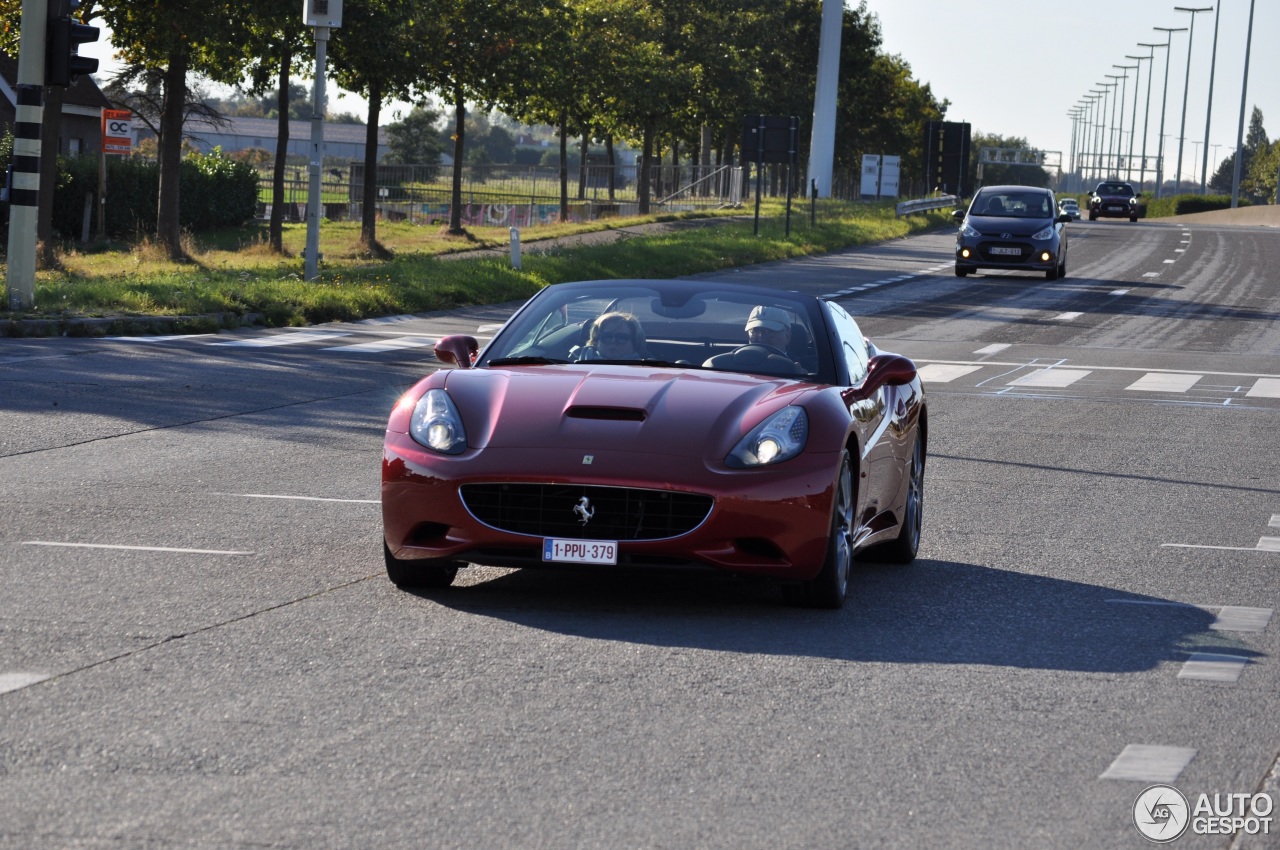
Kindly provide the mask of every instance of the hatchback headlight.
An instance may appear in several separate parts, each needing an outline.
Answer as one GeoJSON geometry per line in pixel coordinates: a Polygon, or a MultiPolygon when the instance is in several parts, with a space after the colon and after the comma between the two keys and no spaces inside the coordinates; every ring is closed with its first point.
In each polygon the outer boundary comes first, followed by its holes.
{"type": "Polygon", "coordinates": [[[411,416],[409,431],[414,440],[428,448],[444,454],[459,454],[466,449],[466,437],[461,418],[455,405],[443,389],[429,389],[418,401],[411,416]]]}
{"type": "Polygon", "coordinates": [[[808,433],[807,415],[802,407],[788,406],[767,418],[748,433],[734,448],[726,459],[727,465],[738,468],[762,466],[782,462],[799,454],[806,444],[808,433]]]}
{"type": "Polygon", "coordinates": [[[1051,239],[1054,234],[1054,229],[1053,225],[1050,225],[1035,234],[1031,238],[1034,240],[1046,240],[1051,239]]]}
{"type": "Polygon", "coordinates": [[[982,234],[975,230],[966,220],[962,227],[962,233],[965,237],[974,238],[980,238],[982,234]]]}

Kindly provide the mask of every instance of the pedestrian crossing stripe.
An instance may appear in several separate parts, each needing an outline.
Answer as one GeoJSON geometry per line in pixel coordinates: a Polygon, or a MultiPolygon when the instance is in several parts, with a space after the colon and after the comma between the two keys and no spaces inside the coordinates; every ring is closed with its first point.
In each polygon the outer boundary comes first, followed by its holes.
{"type": "Polygon", "coordinates": [[[327,347],[321,350],[348,353],[376,353],[414,348],[434,345],[435,341],[430,339],[418,337],[400,337],[387,340],[382,340],[350,345],[327,347]]]}
{"type": "MultiPolygon", "coordinates": [[[[1046,367],[1031,363],[1020,364],[1003,362],[997,363],[988,361],[981,363],[933,362],[918,366],[917,374],[924,384],[947,384],[974,373],[987,366],[994,366],[1006,369],[1030,368],[1036,370],[1006,382],[1009,387],[1066,388],[1097,371],[1112,371],[1108,369],[1069,369],[1058,366],[1046,367]]],[[[1124,388],[1136,392],[1185,393],[1198,386],[1207,373],[1186,373],[1153,371],[1145,373],[1124,388]]],[[[1280,378],[1258,377],[1243,395],[1254,398],[1280,398],[1280,378]]],[[[1230,385],[1240,393],[1248,382],[1230,385]]],[[[1118,367],[1115,371],[1142,371],[1133,367],[1118,367]]]]}
{"type": "Polygon", "coordinates": [[[216,346],[251,347],[274,347],[317,342],[349,336],[351,333],[337,332],[294,332],[222,342],[210,343],[216,346]]]}

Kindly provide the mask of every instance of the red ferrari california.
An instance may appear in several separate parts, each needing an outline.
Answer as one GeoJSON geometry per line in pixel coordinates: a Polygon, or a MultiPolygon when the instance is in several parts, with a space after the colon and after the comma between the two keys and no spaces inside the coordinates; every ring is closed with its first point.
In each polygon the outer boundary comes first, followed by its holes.
{"type": "Polygon", "coordinates": [[[922,386],[910,359],[877,349],[839,304],[794,292],[690,280],[603,280],[550,285],[521,307],[482,350],[474,336],[449,336],[434,347],[445,367],[420,380],[396,405],[387,424],[382,470],[385,563],[390,580],[401,587],[445,587],[468,564],[519,567],[578,565],[586,569],[700,567],[777,580],[793,604],[836,609],[846,601],[854,557],[908,564],[916,557],[921,535],[928,416],[922,386]]]}

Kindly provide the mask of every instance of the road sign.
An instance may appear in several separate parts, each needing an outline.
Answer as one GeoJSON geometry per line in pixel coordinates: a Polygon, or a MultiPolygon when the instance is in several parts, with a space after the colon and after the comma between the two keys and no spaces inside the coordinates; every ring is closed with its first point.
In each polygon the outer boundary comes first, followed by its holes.
{"type": "Polygon", "coordinates": [[[102,149],[104,153],[110,154],[127,155],[131,153],[132,145],[132,114],[130,110],[102,109],[102,149]]]}

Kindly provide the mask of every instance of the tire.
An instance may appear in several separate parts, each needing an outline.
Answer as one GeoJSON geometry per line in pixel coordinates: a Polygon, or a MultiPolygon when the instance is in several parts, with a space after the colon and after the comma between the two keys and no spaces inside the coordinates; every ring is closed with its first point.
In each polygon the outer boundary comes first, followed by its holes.
{"type": "Polygon", "coordinates": [[[1046,271],[1045,274],[1046,280],[1053,281],[1057,279],[1059,275],[1059,271],[1058,266],[1055,265],[1054,267],[1046,271]]]}
{"type": "Polygon", "coordinates": [[[1137,216],[1131,216],[1129,219],[1131,223],[1136,223],[1138,219],[1137,216]]]}
{"type": "Polygon", "coordinates": [[[965,269],[957,266],[954,270],[955,276],[960,278],[966,277],[970,273],[970,269],[965,269]]]}
{"type": "Polygon", "coordinates": [[[847,599],[853,555],[853,528],[855,505],[854,481],[851,458],[847,450],[842,453],[840,468],[835,481],[832,519],[827,549],[821,571],[811,580],[794,585],[784,585],[784,597],[788,603],[813,608],[840,609],[847,599]]]}
{"type": "Polygon", "coordinates": [[[400,588],[445,588],[451,585],[458,571],[458,563],[450,561],[429,559],[425,560],[405,560],[394,558],[384,540],[384,559],[388,577],[393,584],[400,588]]]}
{"type": "Polygon", "coordinates": [[[870,552],[868,560],[899,564],[909,564],[914,561],[918,553],[922,533],[924,496],[924,475],[926,454],[923,442],[918,433],[910,461],[908,486],[901,530],[895,540],[877,547],[870,552]]]}
{"type": "Polygon", "coordinates": [[[1090,212],[1089,216],[1088,217],[1089,221],[1096,221],[1097,217],[1096,213],[1090,212]]]}
{"type": "Polygon", "coordinates": [[[1067,273],[1067,268],[1066,257],[1064,256],[1058,266],[1057,271],[1057,277],[1061,279],[1066,277],[1067,273]]]}

